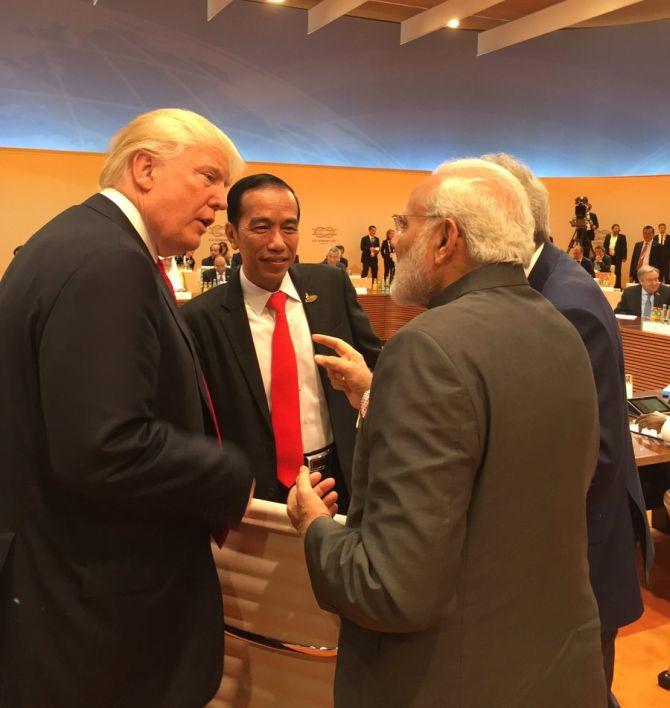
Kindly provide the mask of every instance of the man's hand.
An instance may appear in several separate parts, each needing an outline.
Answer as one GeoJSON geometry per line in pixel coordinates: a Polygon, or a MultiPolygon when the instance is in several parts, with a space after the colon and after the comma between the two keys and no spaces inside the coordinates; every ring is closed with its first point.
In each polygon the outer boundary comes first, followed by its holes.
{"type": "Polygon", "coordinates": [[[372,381],[372,373],[368,368],[362,355],[347,343],[341,339],[315,333],[312,337],[314,342],[334,350],[338,356],[315,355],[316,363],[326,369],[331,385],[336,389],[344,392],[353,408],[360,409],[361,401],[363,394],[370,389],[372,381]]]}
{"type": "Polygon", "coordinates": [[[653,430],[660,434],[660,432],[664,424],[668,419],[668,417],[661,413],[657,412],[653,412],[642,415],[635,419],[635,423],[637,424],[640,431],[644,428],[653,430]]]}
{"type": "Polygon", "coordinates": [[[337,494],[334,490],[335,480],[329,477],[322,480],[319,472],[309,473],[306,467],[302,466],[298,474],[295,485],[290,490],[287,501],[287,513],[292,524],[301,536],[304,536],[310,524],[317,518],[323,516],[331,517],[337,513],[337,494]]]}

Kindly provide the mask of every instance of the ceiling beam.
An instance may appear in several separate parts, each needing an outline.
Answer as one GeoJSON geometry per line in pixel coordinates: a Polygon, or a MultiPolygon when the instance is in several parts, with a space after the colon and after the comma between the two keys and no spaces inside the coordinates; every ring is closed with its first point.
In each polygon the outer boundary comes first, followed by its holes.
{"type": "Polygon", "coordinates": [[[640,2],[640,0],[584,0],[564,0],[564,1],[502,25],[493,28],[479,34],[478,41],[478,52],[479,56],[543,35],[640,2]]]}
{"type": "Polygon", "coordinates": [[[365,3],[365,0],[323,0],[316,5],[308,10],[308,34],[315,32],[331,22],[345,15],[365,3]]]}
{"type": "Polygon", "coordinates": [[[211,21],[216,15],[228,5],[233,1],[231,0],[207,0],[207,21],[211,21]]]}
{"type": "Polygon", "coordinates": [[[461,21],[481,11],[500,3],[502,0],[446,0],[446,1],[419,14],[409,18],[401,23],[401,32],[400,45],[404,44],[437,30],[445,27],[450,20],[456,20],[461,21]]]}

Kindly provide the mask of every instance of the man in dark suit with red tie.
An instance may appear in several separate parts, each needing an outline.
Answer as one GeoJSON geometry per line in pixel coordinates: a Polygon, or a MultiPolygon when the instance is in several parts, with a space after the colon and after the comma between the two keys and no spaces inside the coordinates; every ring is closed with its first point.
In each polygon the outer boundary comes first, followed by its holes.
{"type": "Polygon", "coordinates": [[[210,548],[210,534],[220,541],[225,527],[237,523],[245,511],[253,483],[247,462],[236,446],[204,435],[217,432],[207,390],[188,330],[178,313],[160,257],[194,250],[217,211],[226,208],[226,188],[244,164],[229,139],[206,119],[184,110],[160,110],[138,117],[116,135],[100,178],[101,192],[58,215],[31,238],[0,281],[0,410],[3,463],[0,469],[0,705],[9,708],[79,707],[176,708],[205,705],[217,691],[222,672],[223,622],[220,590],[210,548]]]}
{"type": "Polygon", "coordinates": [[[346,510],[356,428],[356,415],[342,392],[333,390],[315,363],[313,353],[326,351],[312,344],[311,333],[331,334],[347,341],[361,351],[369,368],[374,366],[381,346],[356,298],[355,291],[345,270],[320,264],[293,264],[299,236],[300,206],[292,187],[272,174],[249,175],[232,186],[228,196],[226,236],[242,253],[242,268],[232,270],[229,282],[192,300],[181,310],[194,336],[201,363],[210,384],[214,406],[223,435],[248,451],[256,479],[255,497],[283,503],[305,456],[309,466],[335,478],[340,499],[340,511],[346,510]]]}
{"type": "Polygon", "coordinates": [[[664,261],[663,252],[663,246],[653,240],[654,236],[654,228],[648,224],[643,230],[643,240],[636,243],[633,250],[630,267],[630,282],[637,282],[637,270],[644,265],[648,265],[654,267],[662,274],[664,261]]]}

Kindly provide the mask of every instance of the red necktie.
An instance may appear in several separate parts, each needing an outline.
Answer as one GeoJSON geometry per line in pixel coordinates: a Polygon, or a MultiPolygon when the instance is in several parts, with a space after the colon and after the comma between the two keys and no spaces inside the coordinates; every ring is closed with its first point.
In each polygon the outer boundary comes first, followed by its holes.
{"type": "Polygon", "coordinates": [[[173,286],[168,276],[164,264],[160,258],[156,260],[156,265],[164,280],[170,292],[175,300],[176,298],[173,286]]]}
{"type": "MultiPolygon", "coordinates": [[[[219,446],[220,446],[222,441],[218,424],[217,418],[215,414],[212,401],[211,396],[207,382],[203,372],[202,378],[206,395],[208,407],[215,431],[219,446]]],[[[225,526],[218,529],[212,530],[211,534],[218,546],[221,548],[228,534],[228,528],[225,526]]],[[[175,296],[174,289],[165,269],[163,262],[157,258],[156,265],[174,299],[175,296]]]]}
{"type": "Polygon", "coordinates": [[[297,362],[285,312],[287,294],[280,292],[270,295],[267,306],[276,312],[275,326],[272,339],[271,390],[271,417],[274,434],[277,463],[277,479],[287,487],[291,487],[294,483],[303,459],[297,362]]]}

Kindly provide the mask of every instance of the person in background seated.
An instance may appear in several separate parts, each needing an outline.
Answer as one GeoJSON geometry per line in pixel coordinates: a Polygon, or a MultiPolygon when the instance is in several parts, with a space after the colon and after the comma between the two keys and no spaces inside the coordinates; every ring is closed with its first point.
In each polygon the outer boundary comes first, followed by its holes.
{"type": "Polygon", "coordinates": [[[594,268],[592,262],[588,259],[584,257],[584,250],[579,244],[573,247],[571,253],[571,257],[585,269],[589,274],[592,278],[594,275],[594,268]]]}
{"type": "Polygon", "coordinates": [[[183,258],[183,266],[189,270],[194,270],[196,266],[196,262],[194,257],[193,252],[187,252],[183,258]]]}
{"type": "Polygon", "coordinates": [[[650,317],[652,308],[670,304],[670,286],[660,283],[658,268],[650,266],[642,266],[637,272],[639,284],[627,287],[623,290],[621,299],[615,309],[615,313],[646,317],[650,317]]]}
{"type": "Polygon", "coordinates": [[[337,246],[332,246],[328,251],[326,257],[321,263],[324,264],[342,269],[346,271],[346,267],[341,261],[341,252],[337,246]]]}
{"type": "Polygon", "coordinates": [[[221,256],[224,257],[226,263],[226,267],[230,267],[231,263],[232,253],[231,255],[229,244],[225,241],[219,242],[221,256]]]}
{"type": "Polygon", "coordinates": [[[234,245],[232,245],[233,252],[231,258],[231,262],[230,264],[231,268],[239,268],[242,264],[242,255],[239,250],[236,249],[234,245]]]}
{"type": "Polygon", "coordinates": [[[340,261],[344,265],[348,272],[349,267],[348,264],[348,259],[344,257],[345,247],[342,245],[338,244],[337,247],[340,251],[341,254],[340,261]]]}
{"type": "Polygon", "coordinates": [[[226,271],[228,266],[225,257],[222,255],[218,255],[214,260],[214,267],[203,271],[202,278],[203,284],[221,285],[227,281],[227,275],[226,271]]]}
{"type": "Polygon", "coordinates": [[[202,266],[207,266],[212,267],[214,264],[214,260],[216,256],[220,255],[221,251],[221,247],[219,243],[211,243],[210,246],[210,255],[202,260],[201,263],[202,266]]]}
{"type": "Polygon", "coordinates": [[[614,223],[611,228],[611,233],[606,236],[603,245],[614,266],[614,270],[616,278],[615,283],[615,288],[621,288],[622,276],[622,265],[627,259],[627,244],[626,235],[621,233],[621,225],[614,223]]]}
{"type": "Polygon", "coordinates": [[[660,276],[663,266],[663,247],[653,240],[654,236],[654,228],[648,225],[643,228],[643,239],[635,244],[632,255],[630,267],[630,282],[639,282],[637,275],[638,270],[644,265],[652,266],[658,270],[660,276]]]}
{"type": "Polygon", "coordinates": [[[604,247],[599,245],[594,247],[594,255],[592,259],[593,268],[595,273],[609,273],[611,270],[611,259],[606,253],[604,247]]]}
{"type": "Polygon", "coordinates": [[[382,243],[381,248],[381,253],[384,265],[384,282],[392,283],[395,273],[395,245],[394,247],[395,231],[392,229],[387,230],[385,239],[382,243]]]}
{"type": "Polygon", "coordinates": [[[368,366],[374,367],[381,345],[359,303],[351,280],[341,268],[293,263],[299,240],[300,205],[294,191],[286,182],[271,174],[255,174],[236,182],[228,192],[226,236],[243,254],[242,268],[232,269],[228,282],[195,298],[181,310],[194,336],[196,347],[208,383],[222,436],[248,452],[256,478],[255,497],[283,503],[305,456],[313,467],[336,479],[341,511],[346,511],[357,418],[343,393],[333,390],[314,361],[313,332],[338,335],[362,351],[368,366]]]}

